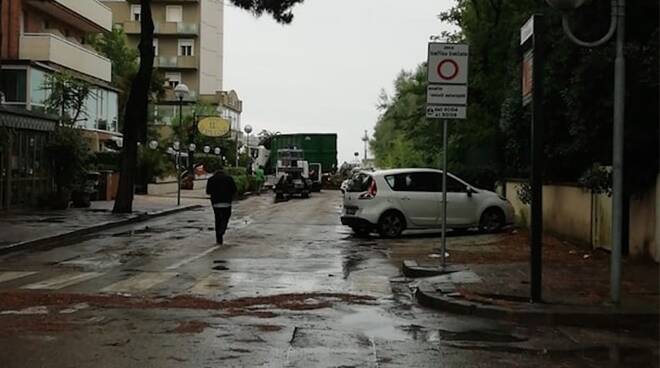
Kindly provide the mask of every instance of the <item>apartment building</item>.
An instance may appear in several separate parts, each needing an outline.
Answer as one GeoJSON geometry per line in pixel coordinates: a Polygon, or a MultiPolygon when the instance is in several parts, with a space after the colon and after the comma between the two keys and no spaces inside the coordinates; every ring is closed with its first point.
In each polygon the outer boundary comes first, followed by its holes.
{"type": "MultiPolygon", "coordinates": [[[[191,90],[183,114],[189,113],[195,101],[202,101],[219,106],[218,92],[223,90],[223,33],[224,5],[222,0],[152,0],[152,12],[155,30],[154,43],[155,56],[154,65],[164,73],[167,83],[166,95],[153,108],[154,119],[156,123],[168,125],[178,113],[178,101],[173,92],[174,87],[182,82],[191,90]]],[[[139,0],[104,0],[104,3],[112,9],[114,27],[121,27],[127,35],[131,44],[138,46],[141,29],[140,20],[141,6],[139,0]]]]}
{"type": "Polygon", "coordinates": [[[76,124],[86,130],[86,135],[91,139],[93,149],[98,150],[103,148],[104,143],[119,139],[117,120],[118,115],[117,90],[111,86],[111,61],[95,52],[91,46],[84,44],[85,36],[89,34],[110,32],[112,25],[112,14],[109,8],[97,0],[4,0],[1,4],[0,28],[2,36],[1,50],[2,64],[0,79],[0,88],[4,94],[6,105],[25,109],[36,113],[45,111],[45,104],[49,91],[43,87],[47,77],[51,73],[66,71],[78,78],[88,81],[93,87],[84,105],[84,113],[76,124]]]}

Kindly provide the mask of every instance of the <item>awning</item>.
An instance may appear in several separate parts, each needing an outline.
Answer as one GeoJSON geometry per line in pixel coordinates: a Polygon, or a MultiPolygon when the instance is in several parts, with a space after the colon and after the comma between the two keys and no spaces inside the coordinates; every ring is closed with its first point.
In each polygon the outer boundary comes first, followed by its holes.
{"type": "Polygon", "coordinates": [[[20,109],[15,109],[5,106],[0,106],[0,127],[28,130],[43,131],[54,131],[57,124],[57,119],[50,116],[20,109]]]}

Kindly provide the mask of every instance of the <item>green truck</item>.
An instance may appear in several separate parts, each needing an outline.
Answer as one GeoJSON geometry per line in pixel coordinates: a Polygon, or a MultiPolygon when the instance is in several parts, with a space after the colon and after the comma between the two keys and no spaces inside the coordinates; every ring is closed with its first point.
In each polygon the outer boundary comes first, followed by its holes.
{"type": "Polygon", "coordinates": [[[310,165],[316,163],[321,164],[323,173],[332,172],[337,169],[337,134],[311,133],[301,134],[280,134],[273,137],[270,148],[269,167],[273,169],[277,167],[277,152],[281,149],[289,149],[294,148],[303,150],[305,159],[310,165]]]}

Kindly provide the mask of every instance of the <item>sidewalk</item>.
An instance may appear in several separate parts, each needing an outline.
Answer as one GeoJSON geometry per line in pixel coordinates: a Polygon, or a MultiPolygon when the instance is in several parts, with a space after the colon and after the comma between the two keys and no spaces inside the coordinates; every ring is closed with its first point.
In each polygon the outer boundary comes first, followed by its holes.
{"type": "MultiPolygon", "coordinates": [[[[461,266],[456,273],[417,279],[417,297],[421,304],[460,313],[473,314],[481,316],[542,323],[551,323],[605,327],[629,327],[644,325],[657,329],[660,309],[660,267],[651,260],[630,258],[623,259],[622,297],[620,306],[610,305],[610,256],[606,251],[593,250],[548,236],[544,239],[543,260],[543,303],[529,304],[529,249],[527,233],[514,231],[496,236],[483,236],[484,245],[474,241],[463,244],[455,238],[448,248],[450,265],[461,266]]],[[[423,265],[438,266],[439,262],[436,254],[433,258],[420,254],[409,258],[423,265]]]]}
{"type": "Polygon", "coordinates": [[[206,200],[182,197],[181,207],[177,207],[175,198],[136,195],[133,204],[134,213],[130,214],[113,214],[112,209],[115,201],[93,201],[91,208],[72,208],[65,210],[49,210],[29,209],[13,210],[0,213],[0,252],[6,252],[44,244],[57,245],[61,242],[66,242],[74,238],[101,230],[146,220],[155,217],[192,209],[207,203],[206,200]]]}

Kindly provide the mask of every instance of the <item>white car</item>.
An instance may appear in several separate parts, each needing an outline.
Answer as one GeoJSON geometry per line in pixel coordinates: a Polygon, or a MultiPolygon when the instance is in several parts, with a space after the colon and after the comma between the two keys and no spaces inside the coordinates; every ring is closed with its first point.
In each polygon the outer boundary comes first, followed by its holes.
{"type": "MultiPolygon", "coordinates": [[[[429,229],[442,227],[442,171],[433,169],[411,169],[386,170],[373,172],[362,172],[353,178],[344,194],[341,223],[350,227],[360,236],[376,230],[384,237],[398,237],[405,229],[429,229]]],[[[513,207],[506,199],[493,192],[475,188],[448,172],[447,179],[447,228],[456,229],[465,229],[475,227],[487,232],[494,232],[513,222],[514,214],[513,207]]]]}

